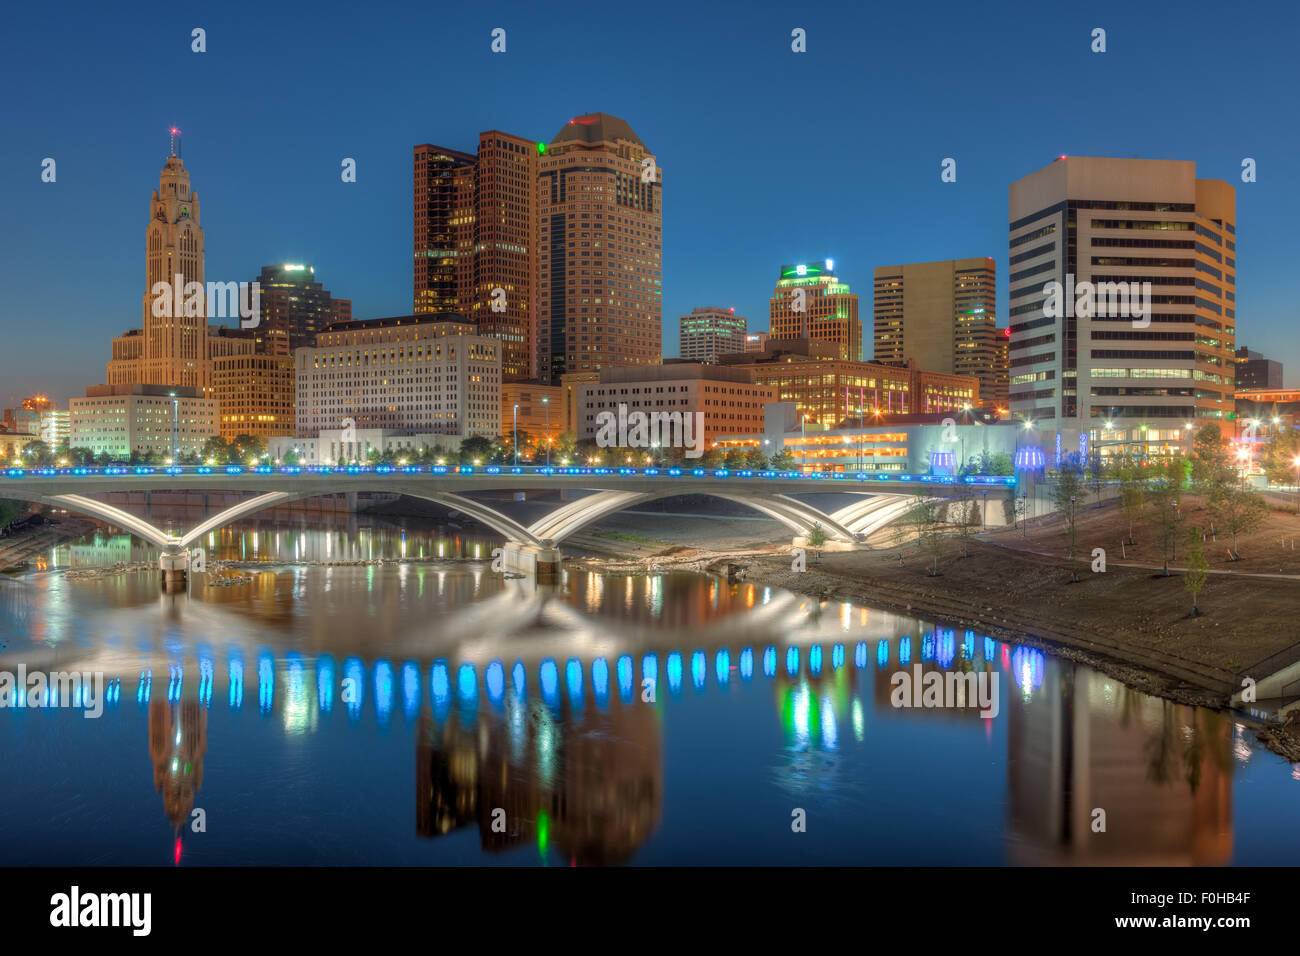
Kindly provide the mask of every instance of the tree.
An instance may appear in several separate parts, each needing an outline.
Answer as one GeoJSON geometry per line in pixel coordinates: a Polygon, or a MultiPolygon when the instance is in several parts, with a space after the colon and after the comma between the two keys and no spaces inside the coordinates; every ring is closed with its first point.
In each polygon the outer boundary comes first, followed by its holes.
{"type": "Polygon", "coordinates": [[[482,461],[490,459],[494,450],[494,443],[489,439],[483,436],[472,436],[462,440],[459,451],[460,463],[465,464],[471,464],[476,460],[482,461]]]}
{"type": "Polygon", "coordinates": [[[72,464],[77,465],[86,465],[93,464],[96,458],[95,454],[92,449],[85,447],[76,447],[68,449],[68,457],[72,464]]]}
{"type": "Polygon", "coordinates": [[[904,516],[900,525],[901,533],[905,536],[909,531],[915,536],[918,547],[931,558],[931,563],[927,571],[932,576],[937,576],[939,562],[943,553],[945,530],[938,517],[937,508],[924,491],[919,491],[913,494],[913,505],[904,516]]]}
{"type": "Polygon", "coordinates": [[[1102,495],[1109,477],[1109,468],[1106,460],[1097,449],[1092,449],[1089,454],[1084,472],[1087,485],[1094,495],[1096,507],[1100,508],[1102,503],[1102,495]]]}
{"type": "Polygon", "coordinates": [[[1198,493],[1207,497],[1213,497],[1220,488],[1235,481],[1236,470],[1232,464],[1218,424],[1211,423],[1204,426],[1195,436],[1190,459],[1192,488],[1198,493]]]}
{"type": "Polygon", "coordinates": [[[1116,471],[1120,484],[1120,506],[1129,529],[1128,545],[1134,544],[1134,528],[1145,510],[1147,495],[1146,477],[1143,466],[1132,456],[1126,453],[1121,458],[1116,471]]]}
{"type": "Polygon", "coordinates": [[[226,463],[230,457],[230,449],[226,442],[219,436],[210,436],[202,445],[199,452],[200,457],[205,461],[210,460],[220,463],[226,463]]]}
{"type": "Polygon", "coordinates": [[[962,559],[969,556],[968,549],[969,543],[975,532],[982,524],[980,506],[974,498],[963,498],[949,504],[948,513],[949,521],[954,527],[962,548],[962,559]]]}
{"type": "Polygon", "coordinates": [[[771,469],[777,471],[791,471],[796,469],[796,462],[794,458],[787,449],[783,449],[772,457],[770,464],[771,469]]]}
{"type": "Polygon", "coordinates": [[[1197,602],[1199,594],[1207,582],[1208,576],[1208,569],[1203,547],[1201,530],[1192,527],[1188,539],[1187,567],[1184,586],[1191,596],[1192,604],[1191,616],[1195,618],[1198,614],[1197,602]]]}
{"type": "MultiPolygon", "coordinates": [[[[1052,488],[1052,496],[1055,509],[1065,519],[1067,535],[1067,556],[1072,565],[1075,559],[1077,546],[1077,505],[1082,498],[1081,469],[1076,456],[1068,455],[1063,458],[1059,467],[1057,480],[1052,488]]],[[[1072,572],[1072,580],[1077,581],[1077,568],[1072,572]]]]}
{"type": "Polygon", "coordinates": [[[1224,485],[1209,502],[1209,510],[1214,519],[1216,526],[1232,536],[1231,561],[1241,560],[1238,550],[1239,535],[1255,530],[1263,521],[1268,509],[1262,499],[1252,492],[1233,485],[1224,485]]]}
{"type": "Polygon", "coordinates": [[[1181,534],[1185,519],[1182,510],[1182,484],[1185,473],[1184,461],[1179,455],[1148,466],[1149,480],[1148,495],[1149,507],[1161,541],[1164,576],[1168,576],[1168,564],[1176,555],[1176,543],[1181,534]]]}
{"type": "Polygon", "coordinates": [[[242,463],[251,458],[260,458],[266,455],[265,443],[260,439],[244,433],[240,433],[235,436],[229,448],[229,460],[234,463],[242,463]]]}
{"type": "Polygon", "coordinates": [[[1011,454],[1004,452],[986,452],[975,454],[969,457],[961,470],[962,475],[1007,476],[1014,475],[1014,462],[1011,454]]]}
{"type": "Polygon", "coordinates": [[[807,536],[807,540],[809,545],[814,548],[819,548],[823,547],[826,541],[826,531],[820,523],[814,523],[807,536]]]}
{"type": "Polygon", "coordinates": [[[725,468],[733,470],[743,468],[745,461],[745,452],[738,449],[732,449],[725,454],[725,468]]]}
{"type": "Polygon", "coordinates": [[[750,450],[745,454],[744,467],[753,470],[765,470],[768,466],[768,459],[758,447],[750,450]]]}
{"type": "Polygon", "coordinates": [[[1262,456],[1262,463],[1267,480],[1271,484],[1294,485],[1300,482],[1300,467],[1296,462],[1300,455],[1300,431],[1294,428],[1274,429],[1262,456]]]}

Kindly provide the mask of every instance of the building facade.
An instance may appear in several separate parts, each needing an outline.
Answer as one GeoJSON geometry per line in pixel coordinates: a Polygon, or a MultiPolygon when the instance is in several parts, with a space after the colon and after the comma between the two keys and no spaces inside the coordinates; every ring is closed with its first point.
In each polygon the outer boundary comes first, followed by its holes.
{"type": "Polygon", "coordinates": [[[495,439],[499,433],[501,397],[501,348],[498,340],[476,334],[474,324],[442,316],[414,315],[338,324],[319,333],[315,347],[297,349],[294,356],[296,375],[296,437],[315,437],[324,429],[372,429],[441,435],[462,438],[476,435],[495,439]]]}
{"type": "Polygon", "coordinates": [[[1235,351],[1235,384],[1238,392],[1259,389],[1271,389],[1275,390],[1283,388],[1283,363],[1266,358],[1261,354],[1243,346],[1235,351]]]}
{"type": "Polygon", "coordinates": [[[286,355],[238,354],[213,358],[210,395],[218,404],[219,434],[228,443],[240,435],[248,435],[266,442],[274,436],[295,434],[295,396],[296,380],[294,359],[286,355]]]}
{"type": "Polygon", "coordinates": [[[481,133],[476,154],[425,144],[414,147],[414,313],[419,314],[458,314],[473,320],[481,334],[501,341],[505,381],[526,380],[536,376],[538,214],[537,175],[539,144],[533,140],[493,130],[481,133]]]}
{"type": "Polygon", "coordinates": [[[91,386],[84,397],[69,400],[71,448],[88,448],[97,455],[106,454],[124,460],[134,453],[171,457],[175,453],[181,455],[197,454],[208,439],[219,433],[218,408],[215,400],[204,397],[201,389],[191,387],[132,384],[91,386]]]}
{"type": "Polygon", "coordinates": [[[860,361],[863,357],[862,328],[858,310],[858,296],[833,275],[833,259],[821,263],[802,263],[782,266],[780,276],[770,301],[770,338],[782,340],[806,339],[835,345],[838,359],[846,361],[860,361]]]}
{"type": "Polygon", "coordinates": [[[723,366],[749,370],[757,383],[773,387],[777,401],[792,402],[808,423],[832,429],[847,419],[887,420],[890,415],[958,414],[979,405],[980,397],[978,379],[918,369],[913,362],[898,366],[872,362],[851,362],[840,359],[836,345],[803,339],[786,341],[769,339],[767,351],[759,353],[735,353],[721,357],[723,366]]]}
{"type": "Polygon", "coordinates": [[[263,266],[256,280],[260,291],[260,321],[257,330],[269,340],[283,336],[286,340],[288,353],[300,347],[315,345],[315,335],[330,325],[351,320],[351,300],[337,299],[316,280],[313,266],[307,264],[285,263],[263,266]]]}
{"type": "Polygon", "coordinates": [[[710,447],[718,434],[753,430],[762,427],[764,406],[774,399],[774,388],[755,383],[753,375],[742,369],[730,369],[698,363],[669,362],[658,366],[641,367],[629,366],[608,368],[601,371],[598,382],[577,385],[577,418],[574,429],[579,440],[595,438],[601,426],[601,412],[620,414],[620,406],[625,406],[628,412],[702,414],[704,448],[710,447]]]}
{"type": "Polygon", "coordinates": [[[522,436],[526,434],[536,442],[543,443],[548,441],[553,445],[570,427],[565,391],[562,386],[549,386],[534,382],[511,382],[502,384],[501,415],[501,435],[511,437],[516,426],[522,436]]]}
{"type": "Polygon", "coordinates": [[[1235,191],[1220,180],[1197,179],[1194,162],[1080,157],[1062,157],[1010,186],[1010,406],[1016,417],[1046,422],[1052,428],[1104,429],[1118,440],[1157,444],[1184,439],[1189,426],[1223,419],[1232,412],[1235,344],[1235,191]],[[1055,298],[1049,282],[1061,284],[1055,298]]]}
{"type": "Polygon", "coordinates": [[[747,321],[744,317],[735,315],[735,308],[699,307],[680,317],[679,338],[679,356],[684,361],[708,363],[716,363],[720,354],[743,351],[745,347],[747,321]]]}
{"type": "Polygon", "coordinates": [[[978,378],[982,394],[989,397],[996,395],[1000,352],[996,322],[996,277],[994,260],[990,257],[936,261],[875,268],[874,277],[874,360],[901,364],[912,358],[920,368],[978,378]]]}
{"type": "Polygon", "coordinates": [[[600,112],[572,118],[543,149],[538,160],[539,268],[538,379],[556,385],[567,372],[602,371],[615,364],[654,365],[662,359],[662,173],[649,150],[625,121],[600,112]]]}

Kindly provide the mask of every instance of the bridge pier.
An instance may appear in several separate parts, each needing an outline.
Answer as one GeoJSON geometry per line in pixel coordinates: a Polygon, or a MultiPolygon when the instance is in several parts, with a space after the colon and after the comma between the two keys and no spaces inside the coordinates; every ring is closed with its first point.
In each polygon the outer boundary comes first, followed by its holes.
{"type": "Polygon", "coordinates": [[[174,593],[186,591],[187,577],[191,558],[189,550],[163,552],[159,559],[161,587],[164,593],[174,593]]]}
{"type": "Polygon", "coordinates": [[[532,576],[540,580],[557,579],[560,573],[562,556],[560,550],[555,546],[537,545],[516,541],[507,541],[502,552],[502,565],[504,569],[532,576]]]}

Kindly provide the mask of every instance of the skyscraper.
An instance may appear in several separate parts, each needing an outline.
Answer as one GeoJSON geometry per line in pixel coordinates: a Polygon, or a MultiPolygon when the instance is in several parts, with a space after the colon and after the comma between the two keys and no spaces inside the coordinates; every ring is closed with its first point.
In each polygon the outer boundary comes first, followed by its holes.
{"type": "Polygon", "coordinates": [[[481,133],[476,155],[427,144],[414,147],[414,313],[419,314],[458,314],[472,319],[481,333],[502,341],[503,377],[508,381],[528,379],[535,374],[537,239],[536,188],[538,145],[535,141],[492,130],[481,133]]]}
{"type": "Polygon", "coordinates": [[[171,150],[160,175],[159,187],[152,194],[146,231],[146,283],[142,298],[143,334],[129,332],[114,340],[112,357],[107,366],[108,384],[150,384],[205,388],[208,384],[209,364],[206,294],[199,292],[196,308],[185,289],[188,283],[204,284],[204,235],[200,223],[200,208],[197,195],[191,191],[189,175],[179,154],[179,131],[172,129],[171,150]],[[161,282],[177,292],[155,310],[154,286],[161,282]]]}
{"type": "Polygon", "coordinates": [[[875,361],[904,362],[911,357],[923,369],[979,378],[981,395],[992,398],[997,392],[995,380],[998,363],[994,261],[991,257],[938,261],[876,268],[874,272],[874,355],[875,361]]]}
{"type": "Polygon", "coordinates": [[[862,328],[858,312],[858,298],[845,283],[840,282],[833,274],[833,260],[823,262],[782,265],[780,277],[770,300],[770,338],[780,340],[807,339],[834,344],[842,361],[860,361],[862,357],[862,328]]]}
{"type": "Polygon", "coordinates": [[[662,168],[626,121],[600,112],[573,118],[540,151],[537,188],[540,235],[538,246],[539,292],[538,332],[539,378],[555,385],[565,373],[596,371],[615,364],[648,365],[662,361],[662,168]]]}
{"type": "Polygon", "coordinates": [[[264,266],[257,279],[260,295],[260,329],[267,335],[287,335],[289,353],[299,347],[315,345],[315,335],[331,323],[351,321],[351,300],[335,299],[316,279],[313,267],[305,264],[285,263],[264,266]]]}
{"type": "Polygon", "coordinates": [[[1219,420],[1232,411],[1235,319],[1235,190],[1224,181],[1197,179],[1194,162],[1064,156],[1010,186],[1010,399],[1016,416],[1093,431],[1108,442],[1152,444],[1181,441],[1197,420],[1219,420]],[[1061,283],[1060,303],[1053,303],[1048,282],[1061,283]]]}
{"type": "Polygon", "coordinates": [[[716,363],[720,354],[745,351],[747,321],[744,317],[735,315],[735,308],[699,307],[680,317],[679,340],[679,355],[684,360],[707,363],[716,363]]]}

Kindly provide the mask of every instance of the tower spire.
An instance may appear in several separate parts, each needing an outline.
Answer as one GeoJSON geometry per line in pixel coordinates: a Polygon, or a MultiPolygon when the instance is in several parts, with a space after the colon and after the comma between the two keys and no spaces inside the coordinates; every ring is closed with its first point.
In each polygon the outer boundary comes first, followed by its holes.
{"type": "Polygon", "coordinates": [[[180,158],[181,131],[176,126],[170,127],[170,156],[173,158],[180,158]]]}

